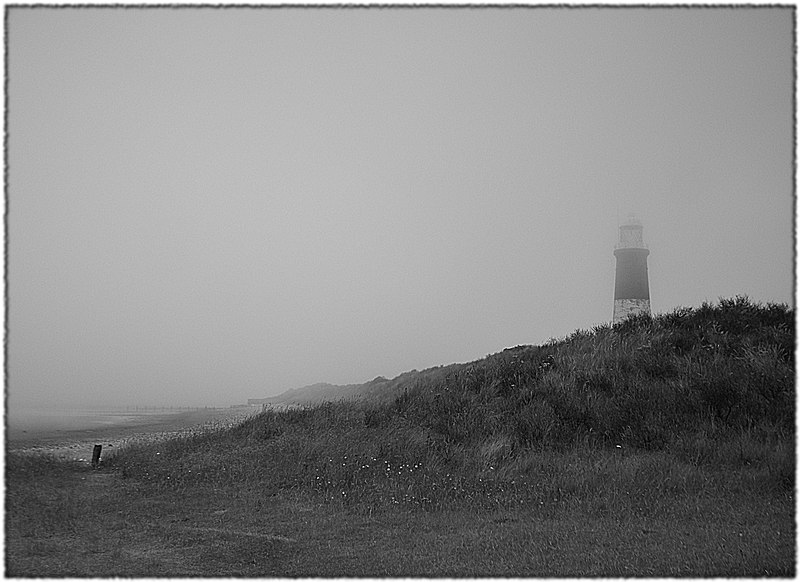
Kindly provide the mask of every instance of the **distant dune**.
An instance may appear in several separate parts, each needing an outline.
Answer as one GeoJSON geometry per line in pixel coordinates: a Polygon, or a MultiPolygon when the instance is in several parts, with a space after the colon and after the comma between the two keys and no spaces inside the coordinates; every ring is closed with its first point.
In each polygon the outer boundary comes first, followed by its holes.
{"type": "MultiPolygon", "coordinates": [[[[401,374],[390,380],[382,376],[377,377],[370,381],[359,384],[337,385],[326,383],[319,383],[299,388],[291,389],[274,397],[259,399],[250,399],[251,403],[265,404],[275,406],[304,405],[311,405],[326,402],[345,400],[370,400],[376,402],[390,402],[410,386],[426,372],[421,373],[416,370],[412,370],[401,374]]],[[[442,366],[438,366],[429,370],[440,370],[442,366]]]]}

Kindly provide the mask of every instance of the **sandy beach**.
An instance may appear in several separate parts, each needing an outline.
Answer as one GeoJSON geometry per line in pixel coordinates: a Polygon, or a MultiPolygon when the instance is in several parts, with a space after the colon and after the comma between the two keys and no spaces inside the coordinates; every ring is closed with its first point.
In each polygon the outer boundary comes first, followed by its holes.
{"type": "Polygon", "coordinates": [[[90,464],[94,445],[102,445],[104,455],[130,442],[149,441],[177,436],[199,430],[209,430],[235,424],[260,411],[256,408],[206,408],[186,411],[132,412],[107,412],[55,415],[50,423],[37,419],[25,422],[6,419],[6,452],[43,453],[90,464]]]}

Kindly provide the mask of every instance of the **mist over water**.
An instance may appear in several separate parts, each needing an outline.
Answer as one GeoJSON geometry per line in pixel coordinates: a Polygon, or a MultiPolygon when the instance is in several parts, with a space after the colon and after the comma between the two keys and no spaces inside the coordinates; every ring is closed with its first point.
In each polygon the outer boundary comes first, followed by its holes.
{"type": "Polygon", "coordinates": [[[6,415],[6,425],[8,437],[13,440],[22,436],[26,433],[30,434],[47,432],[88,429],[111,425],[119,421],[118,416],[111,416],[100,411],[84,410],[76,409],[72,410],[40,409],[20,407],[10,407],[6,415]]]}
{"type": "MultiPolygon", "coordinates": [[[[163,418],[201,410],[217,417],[230,416],[243,417],[259,410],[252,407],[229,407],[221,409],[211,409],[187,407],[124,406],[126,407],[70,408],[62,409],[13,407],[8,410],[5,418],[6,436],[12,446],[18,442],[58,437],[63,439],[90,438],[98,435],[105,429],[112,429],[146,427],[152,423],[166,425],[163,418]]],[[[183,423],[171,423],[169,428],[173,430],[177,426],[187,426],[197,424],[199,419],[191,416],[183,423]]]]}

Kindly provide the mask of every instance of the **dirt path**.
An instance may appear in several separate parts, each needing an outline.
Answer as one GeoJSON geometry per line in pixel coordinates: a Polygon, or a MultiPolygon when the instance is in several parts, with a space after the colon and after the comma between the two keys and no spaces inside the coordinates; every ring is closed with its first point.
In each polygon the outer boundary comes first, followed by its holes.
{"type": "Polygon", "coordinates": [[[128,443],[159,440],[206,430],[210,430],[231,426],[258,412],[252,409],[231,408],[233,409],[200,409],[186,412],[155,414],[132,414],[120,415],[119,424],[86,429],[65,430],[7,433],[6,450],[10,452],[52,455],[89,464],[95,444],[103,445],[103,455],[128,443]]]}

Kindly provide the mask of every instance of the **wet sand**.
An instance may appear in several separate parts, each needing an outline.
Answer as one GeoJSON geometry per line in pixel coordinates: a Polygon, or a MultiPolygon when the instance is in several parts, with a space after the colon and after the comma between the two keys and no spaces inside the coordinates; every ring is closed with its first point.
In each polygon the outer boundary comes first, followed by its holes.
{"type": "Polygon", "coordinates": [[[107,412],[71,417],[65,415],[49,427],[40,422],[32,424],[6,422],[6,452],[43,453],[90,464],[94,444],[103,445],[103,456],[128,443],[162,439],[198,431],[233,425],[257,413],[260,409],[248,408],[210,408],[176,412],[137,413],[133,412],[107,412]]]}

